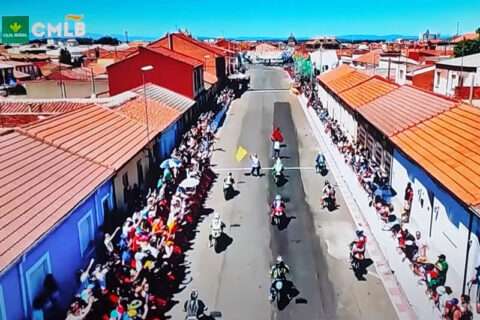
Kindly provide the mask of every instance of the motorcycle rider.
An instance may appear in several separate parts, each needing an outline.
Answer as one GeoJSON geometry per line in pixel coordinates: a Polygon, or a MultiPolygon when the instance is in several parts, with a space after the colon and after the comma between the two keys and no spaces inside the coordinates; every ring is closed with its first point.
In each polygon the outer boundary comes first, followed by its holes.
{"type": "Polygon", "coordinates": [[[316,173],[320,173],[322,168],[325,166],[325,158],[323,154],[319,151],[316,160],[316,173]]]}
{"type": "Polygon", "coordinates": [[[364,234],[364,230],[360,228],[359,227],[356,231],[356,233],[357,239],[352,242],[351,247],[351,252],[352,262],[355,260],[360,261],[364,259],[364,255],[365,251],[367,238],[364,234]]]}
{"type": "Polygon", "coordinates": [[[273,173],[275,177],[278,174],[282,174],[284,169],[284,167],[280,158],[278,157],[277,156],[275,164],[273,168],[273,173]]]}
{"type": "Polygon", "coordinates": [[[330,184],[328,180],[327,181],[326,179],[325,184],[322,190],[322,208],[325,208],[327,204],[326,201],[328,198],[332,198],[333,201],[335,201],[335,191],[334,189],[330,184]]]}
{"type": "Polygon", "coordinates": [[[233,186],[235,183],[235,182],[232,176],[232,172],[229,172],[227,176],[224,179],[224,191],[231,188],[232,192],[233,190],[233,186]]]}
{"type": "Polygon", "coordinates": [[[279,210],[284,211],[285,207],[285,202],[282,200],[281,195],[277,194],[275,197],[275,200],[272,202],[271,207],[271,212],[272,224],[273,222],[273,218],[275,211],[279,210]]]}
{"type": "Polygon", "coordinates": [[[190,317],[195,317],[195,319],[197,319],[202,316],[207,309],[204,304],[202,300],[198,299],[198,292],[197,290],[193,290],[190,295],[190,299],[185,302],[184,305],[184,312],[187,312],[186,319],[190,317]]]}
{"type": "Polygon", "coordinates": [[[276,259],[276,263],[275,265],[271,267],[271,269],[269,273],[271,277],[273,280],[270,287],[270,295],[269,300],[273,302],[275,294],[276,290],[275,287],[275,283],[279,280],[285,280],[286,278],[286,274],[289,273],[289,269],[288,265],[285,264],[283,258],[279,255],[276,259]]]}
{"type": "Polygon", "coordinates": [[[220,218],[220,214],[217,212],[215,212],[212,220],[210,224],[209,244],[209,247],[212,247],[213,243],[212,243],[214,231],[220,229],[222,233],[226,225],[224,223],[220,218]]]}

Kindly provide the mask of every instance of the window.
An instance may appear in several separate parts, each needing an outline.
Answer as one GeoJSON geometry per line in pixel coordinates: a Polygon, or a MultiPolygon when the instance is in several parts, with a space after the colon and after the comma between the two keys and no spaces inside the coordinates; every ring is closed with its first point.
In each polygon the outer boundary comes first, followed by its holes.
{"type": "Polygon", "coordinates": [[[6,311],[6,304],[4,298],[3,289],[1,284],[0,286],[0,320],[7,320],[6,311]]]}
{"type": "Polygon", "coordinates": [[[89,255],[88,249],[93,248],[94,236],[94,225],[93,221],[92,210],[89,210],[87,214],[83,218],[79,220],[77,225],[78,229],[80,248],[81,256],[83,257],[89,255]]]}
{"type": "Polygon", "coordinates": [[[399,70],[399,77],[402,81],[403,80],[404,74],[404,70],[399,70]]]}
{"type": "Polygon", "coordinates": [[[436,78],[437,76],[436,82],[436,86],[439,86],[440,84],[440,72],[436,72],[436,78]]]}
{"type": "Polygon", "coordinates": [[[128,173],[124,173],[126,174],[123,174],[122,179],[123,185],[125,188],[129,186],[128,173]]]}
{"type": "Polygon", "coordinates": [[[102,225],[104,223],[105,217],[108,217],[111,209],[110,202],[110,193],[108,193],[101,198],[101,205],[102,207],[100,212],[98,213],[97,220],[98,225],[102,225]]]}
{"type": "Polygon", "coordinates": [[[138,184],[140,188],[143,185],[144,181],[143,173],[143,169],[141,160],[138,160],[137,162],[137,166],[138,184]]]}
{"type": "Polygon", "coordinates": [[[31,267],[27,271],[25,275],[27,284],[28,294],[30,305],[32,305],[33,301],[43,290],[43,286],[45,279],[47,275],[52,273],[51,268],[49,252],[47,252],[31,267]]]}
{"type": "Polygon", "coordinates": [[[457,75],[453,74],[452,74],[451,83],[451,89],[454,89],[456,86],[455,81],[456,83],[457,75]]]}

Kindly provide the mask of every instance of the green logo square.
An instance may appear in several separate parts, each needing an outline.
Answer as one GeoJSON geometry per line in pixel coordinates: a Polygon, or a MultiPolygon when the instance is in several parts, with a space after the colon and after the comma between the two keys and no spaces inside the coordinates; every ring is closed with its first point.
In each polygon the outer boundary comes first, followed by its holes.
{"type": "Polygon", "coordinates": [[[29,16],[2,16],[2,44],[24,44],[29,42],[29,16]]]}

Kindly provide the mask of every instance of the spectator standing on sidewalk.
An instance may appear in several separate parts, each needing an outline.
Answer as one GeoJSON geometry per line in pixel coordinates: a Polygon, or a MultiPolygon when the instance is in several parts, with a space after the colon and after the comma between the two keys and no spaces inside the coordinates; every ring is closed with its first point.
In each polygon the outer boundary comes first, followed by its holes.
{"type": "Polygon", "coordinates": [[[478,285],[477,286],[476,303],[477,313],[480,313],[478,312],[480,309],[480,265],[475,268],[476,269],[476,273],[474,277],[468,281],[468,283],[469,287],[473,285],[474,284],[478,285]]]}
{"type": "Polygon", "coordinates": [[[408,223],[409,221],[411,207],[413,196],[413,190],[410,182],[408,182],[405,190],[404,201],[404,207],[402,216],[402,220],[404,223],[408,223]]]}
{"type": "Polygon", "coordinates": [[[254,176],[260,176],[260,162],[259,162],[257,154],[253,154],[255,155],[250,155],[251,165],[251,175],[254,176]]]}

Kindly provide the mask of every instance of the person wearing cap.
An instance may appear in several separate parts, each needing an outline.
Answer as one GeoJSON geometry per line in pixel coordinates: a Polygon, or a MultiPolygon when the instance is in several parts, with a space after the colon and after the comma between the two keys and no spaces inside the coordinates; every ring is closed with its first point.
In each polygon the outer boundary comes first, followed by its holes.
{"type": "Polygon", "coordinates": [[[438,273],[438,281],[439,285],[444,285],[446,281],[446,277],[448,269],[448,264],[446,261],[446,257],[444,254],[440,254],[437,261],[434,265],[434,266],[438,273]]]}
{"type": "Polygon", "coordinates": [[[457,298],[452,298],[450,301],[446,302],[446,306],[444,311],[443,318],[445,320],[460,320],[462,316],[462,314],[461,310],[459,306],[459,302],[457,298]]]}

